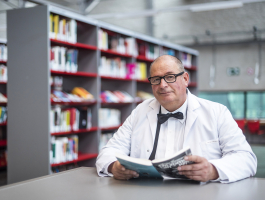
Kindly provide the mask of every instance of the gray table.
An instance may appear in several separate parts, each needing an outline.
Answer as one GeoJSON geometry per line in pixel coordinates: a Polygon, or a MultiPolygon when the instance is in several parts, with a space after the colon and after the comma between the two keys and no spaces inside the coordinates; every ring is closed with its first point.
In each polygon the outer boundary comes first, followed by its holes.
{"type": "Polygon", "coordinates": [[[207,200],[211,200],[215,199],[226,200],[236,199],[243,200],[252,200],[265,199],[265,179],[257,178],[250,178],[230,184],[210,183],[202,185],[192,182],[172,180],[167,181],[146,179],[136,179],[125,181],[121,181],[106,177],[98,177],[95,168],[82,167],[77,169],[38,178],[2,187],[0,187],[0,200],[48,200],[52,199],[59,200],[81,200],[85,199],[98,200],[96,199],[105,200],[128,200],[133,199],[138,200],[143,199],[150,200],[148,199],[156,200],[154,199],[164,200],[169,199],[198,200],[202,199],[207,200]]]}

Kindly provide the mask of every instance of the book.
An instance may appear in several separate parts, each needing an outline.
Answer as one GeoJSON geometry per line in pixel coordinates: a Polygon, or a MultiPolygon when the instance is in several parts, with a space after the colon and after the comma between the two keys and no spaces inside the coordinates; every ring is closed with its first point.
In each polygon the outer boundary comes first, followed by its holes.
{"type": "Polygon", "coordinates": [[[184,157],[188,155],[192,155],[191,150],[189,147],[187,147],[174,154],[173,156],[163,159],[149,160],[145,159],[133,158],[125,155],[117,154],[116,157],[120,163],[122,165],[127,169],[129,169],[135,171],[139,174],[139,178],[167,178],[184,179],[189,180],[188,178],[183,175],[179,175],[177,168],[184,165],[192,164],[194,162],[184,160],[184,157]]]}

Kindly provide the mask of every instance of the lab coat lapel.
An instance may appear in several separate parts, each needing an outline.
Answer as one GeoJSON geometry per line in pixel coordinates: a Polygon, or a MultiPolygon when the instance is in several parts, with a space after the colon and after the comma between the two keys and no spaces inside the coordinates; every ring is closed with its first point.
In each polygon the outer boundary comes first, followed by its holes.
{"type": "Polygon", "coordinates": [[[154,143],[156,131],[157,121],[157,115],[159,111],[160,104],[159,103],[155,98],[149,105],[152,109],[150,109],[150,110],[147,114],[148,119],[149,121],[149,125],[151,129],[152,138],[153,142],[154,143]]]}
{"type": "Polygon", "coordinates": [[[200,107],[200,105],[195,96],[188,91],[188,105],[187,116],[185,129],[184,138],[184,145],[185,147],[185,142],[188,140],[189,134],[193,125],[196,120],[198,115],[195,111],[196,109],[200,107]]]}

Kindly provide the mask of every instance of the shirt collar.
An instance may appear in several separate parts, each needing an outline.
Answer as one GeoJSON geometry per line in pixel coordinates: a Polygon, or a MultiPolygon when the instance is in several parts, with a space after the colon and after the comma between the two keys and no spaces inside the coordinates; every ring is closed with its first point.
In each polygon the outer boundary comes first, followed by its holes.
{"type": "Polygon", "coordinates": [[[186,99],[183,105],[178,109],[172,112],[167,111],[161,104],[161,114],[173,113],[182,112],[183,114],[183,119],[181,120],[180,118],[179,121],[183,124],[186,118],[187,104],[187,99],[186,99]]]}

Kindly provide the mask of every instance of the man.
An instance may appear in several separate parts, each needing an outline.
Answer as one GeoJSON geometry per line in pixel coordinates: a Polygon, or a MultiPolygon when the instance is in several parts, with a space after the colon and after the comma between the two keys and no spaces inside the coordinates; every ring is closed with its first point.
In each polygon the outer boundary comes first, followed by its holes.
{"type": "Polygon", "coordinates": [[[137,106],[108,143],[100,152],[96,164],[99,176],[113,176],[117,179],[128,179],[139,176],[136,172],[126,169],[119,163],[115,157],[116,152],[136,158],[151,159],[156,159],[168,157],[185,147],[190,146],[193,155],[185,158],[187,160],[193,161],[195,164],[178,167],[180,173],[191,179],[205,182],[210,180],[225,183],[233,182],[248,177],[252,176],[256,173],[257,161],[255,156],[241,131],[238,127],[227,108],[223,105],[198,98],[190,93],[187,88],[189,80],[189,75],[185,72],[181,61],[174,57],[167,55],[158,57],[151,65],[150,72],[151,77],[149,78],[155,98],[147,100],[137,106]],[[161,114],[182,112],[181,117],[178,119],[171,117],[164,122],[160,122],[158,115],[161,111],[161,114]],[[159,133],[157,145],[154,144],[157,132],[159,133]],[[160,125],[160,131],[156,130],[160,125]],[[152,157],[153,151],[156,154],[152,157]]]}

